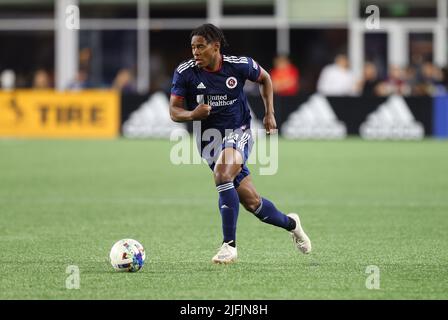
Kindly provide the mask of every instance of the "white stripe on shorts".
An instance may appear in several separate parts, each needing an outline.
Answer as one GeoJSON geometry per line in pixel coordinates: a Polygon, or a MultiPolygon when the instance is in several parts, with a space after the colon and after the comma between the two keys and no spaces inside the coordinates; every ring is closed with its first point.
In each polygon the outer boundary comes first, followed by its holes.
{"type": "Polygon", "coordinates": [[[247,133],[245,133],[244,132],[243,137],[238,143],[238,147],[241,149],[244,149],[245,144],[246,144],[250,137],[251,136],[247,133]]]}

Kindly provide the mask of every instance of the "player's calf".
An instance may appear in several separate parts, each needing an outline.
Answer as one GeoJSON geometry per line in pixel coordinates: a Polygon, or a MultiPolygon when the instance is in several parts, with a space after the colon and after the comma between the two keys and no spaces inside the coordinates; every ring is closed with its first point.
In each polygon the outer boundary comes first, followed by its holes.
{"type": "Polygon", "coordinates": [[[253,202],[248,202],[249,211],[251,212],[262,222],[277,226],[289,231],[293,230],[296,226],[295,220],[279,211],[272,202],[267,199],[260,197],[260,200],[257,206],[253,206],[253,202]]]}

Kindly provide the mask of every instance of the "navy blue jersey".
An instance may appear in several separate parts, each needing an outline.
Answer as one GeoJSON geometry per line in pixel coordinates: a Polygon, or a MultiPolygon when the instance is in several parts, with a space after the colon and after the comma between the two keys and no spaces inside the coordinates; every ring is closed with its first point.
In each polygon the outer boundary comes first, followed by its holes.
{"type": "Polygon", "coordinates": [[[251,117],[246,96],[243,89],[246,80],[257,81],[261,72],[260,68],[254,60],[248,57],[240,57],[223,55],[221,67],[216,72],[211,72],[201,68],[197,68],[193,59],[180,64],[174,73],[172,84],[171,94],[185,99],[186,110],[191,110],[195,109],[199,103],[209,104],[212,108],[210,115],[205,119],[201,121],[201,131],[211,128],[218,129],[224,137],[225,129],[249,129],[251,117]]]}

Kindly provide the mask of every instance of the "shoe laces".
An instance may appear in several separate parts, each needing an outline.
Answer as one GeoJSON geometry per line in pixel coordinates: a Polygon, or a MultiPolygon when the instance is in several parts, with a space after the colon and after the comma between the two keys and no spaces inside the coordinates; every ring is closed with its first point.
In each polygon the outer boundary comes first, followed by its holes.
{"type": "Polygon", "coordinates": [[[306,242],[306,241],[301,239],[297,236],[293,234],[293,238],[295,243],[298,244],[302,249],[305,246],[306,242]]]}

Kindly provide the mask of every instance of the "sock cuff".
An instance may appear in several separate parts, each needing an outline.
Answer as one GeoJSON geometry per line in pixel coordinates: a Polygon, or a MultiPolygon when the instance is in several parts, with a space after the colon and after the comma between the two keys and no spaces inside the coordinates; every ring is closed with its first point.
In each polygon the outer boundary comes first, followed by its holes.
{"type": "Polygon", "coordinates": [[[216,188],[219,193],[222,192],[229,190],[233,188],[234,188],[234,186],[233,182],[229,182],[221,184],[217,186],[216,187],[216,188]]]}
{"type": "Polygon", "coordinates": [[[261,198],[259,207],[254,211],[254,214],[257,215],[258,215],[258,214],[261,210],[263,206],[263,199],[261,198]]]}

